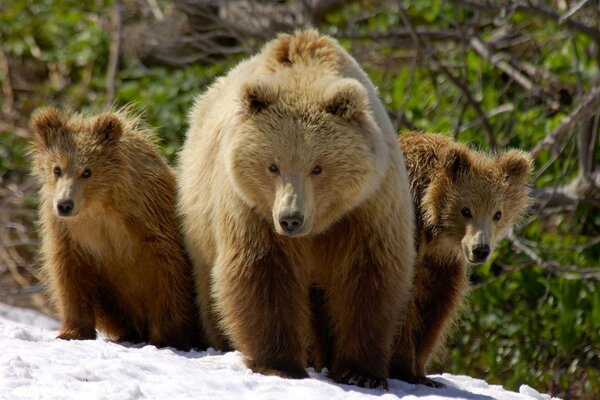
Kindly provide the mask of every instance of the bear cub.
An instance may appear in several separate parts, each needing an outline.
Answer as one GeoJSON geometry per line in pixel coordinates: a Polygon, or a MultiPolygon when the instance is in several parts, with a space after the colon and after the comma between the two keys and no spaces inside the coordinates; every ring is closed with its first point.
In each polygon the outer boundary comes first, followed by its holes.
{"type": "Polygon", "coordinates": [[[425,377],[427,366],[435,352],[443,346],[449,328],[463,302],[468,286],[467,265],[485,262],[498,242],[503,238],[521,214],[528,208],[532,162],[530,155],[523,151],[513,149],[493,155],[473,150],[445,136],[434,134],[402,133],[398,138],[405,157],[416,215],[417,260],[414,281],[414,296],[409,306],[405,322],[400,329],[391,366],[391,377],[432,386],[442,385],[425,377]]]}
{"type": "Polygon", "coordinates": [[[176,214],[176,182],[172,171],[158,152],[150,132],[140,126],[140,120],[121,111],[104,113],[96,117],[65,114],[55,108],[42,108],[32,115],[34,138],[31,149],[34,173],[41,185],[39,210],[42,235],[42,269],[52,299],[60,314],[61,326],[59,339],[95,339],[97,328],[116,341],[147,342],[157,346],[171,346],[181,349],[188,349],[199,343],[200,333],[197,323],[191,265],[185,252],[176,214]]]}

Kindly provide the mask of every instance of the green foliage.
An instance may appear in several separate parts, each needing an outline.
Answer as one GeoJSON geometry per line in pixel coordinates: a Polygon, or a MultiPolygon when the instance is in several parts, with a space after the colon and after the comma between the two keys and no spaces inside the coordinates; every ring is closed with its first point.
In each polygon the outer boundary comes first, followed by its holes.
{"type": "MultiPolygon", "coordinates": [[[[516,389],[523,383],[565,397],[577,395],[590,398],[600,391],[600,285],[595,280],[575,279],[577,274],[561,275],[537,265],[505,241],[499,245],[491,262],[473,269],[474,287],[455,331],[447,359],[436,367],[441,371],[473,375],[516,389]]],[[[0,6],[0,45],[9,59],[20,86],[15,97],[16,125],[26,127],[30,113],[38,106],[50,104],[73,110],[96,111],[102,109],[106,94],[105,79],[109,54],[112,1],[39,0],[32,2],[9,0],[0,6]]],[[[480,148],[487,149],[487,133],[478,114],[465,98],[465,94],[442,73],[426,67],[427,57],[409,46],[386,46],[377,40],[377,34],[403,29],[398,7],[402,4],[414,25],[431,29],[452,29],[477,16],[471,11],[442,0],[387,2],[352,1],[337,12],[329,14],[321,29],[339,37],[342,44],[353,53],[368,48],[370,54],[385,56],[388,61],[379,63],[367,58],[361,61],[380,90],[381,96],[392,116],[419,130],[447,133],[480,148]],[[356,37],[344,36],[350,30],[356,37]]],[[[500,144],[530,150],[560,124],[571,108],[565,104],[550,112],[544,103],[507,80],[505,75],[471,49],[451,40],[434,46],[437,55],[465,85],[484,110],[500,144]]],[[[126,62],[121,65],[115,80],[116,94],[115,107],[131,103],[159,133],[164,153],[173,161],[185,135],[187,114],[194,100],[215,78],[237,62],[234,57],[214,65],[197,65],[177,69],[126,62]]],[[[584,245],[600,235],[600,214],[597,209],[581,207],[572,212],[555,214],[549,218],[525,220],[518,233],[542,259],[577,268],[595,268],[600,260],[600,245],[584,245]]],[[[565,85],[589,88],[599,71],[593,53],[598,50],[589,38],[521,12],[516,12],[504,17],[527,32],[541,45],[523,51],[535,55],[540,65],[565,85]]],[[[571,139],[560,158],[554,161],[549,151],[543,152],[536,158],[537,188],[570,181],[577,170],[575,143],[571,139]]],[[[0,176],[28,169],[25,155],[27,135],[0,127],[0,176]]],[[[482,38],[488,40],[498,32],[492,28],[482,33],[482,38]]],[[[0,84],[7,79],[0,73],[0,84]]]]}

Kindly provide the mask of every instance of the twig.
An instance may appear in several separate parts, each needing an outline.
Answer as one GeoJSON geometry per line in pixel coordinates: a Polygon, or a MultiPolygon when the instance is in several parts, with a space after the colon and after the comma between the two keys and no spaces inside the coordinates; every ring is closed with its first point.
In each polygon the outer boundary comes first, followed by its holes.
{"type": "Polygon", "coordinates": [[[481,105],[472,95],[466,83],[452,73],[449,69],[439,58],[435,53],[424,41],[419,35],[415,29],[401,3],[398,8],[400,17],[408,30],[416,45],[421,48],[425,55],[431,59],[435,67],[445,74],[449,79],[463,94],[469,103],[477,113],[486,132],[489,146],[492,150],[496,148],[496,142],[493,128],[481,105]]]}
{"type": "Polygon", "coordinates": [[[147,0],[147,3],[151,10],[154,16],[157,21],[163,21],[164,19],[164,15],[158,4],[156,0],[147,0]]]}
{"type": "MultiPolygon", "coordinates": [[[[535,15],[539,17],[553,21],[558,23],[561,16],[557,13],[543,6],[531,4],[532,3],[517,0],[507,2],[508,4],[504,5],[492,3],[488,1],[462,0],[452,0],[453,3],[469,8],[486,12],[490,14],[497,14],[507,9],[511,9],[535,15]]],[[[600,41],[600,30],[570,19],[567,19],[563,24],[571,29],[584,34],[596,41],[600,41]]]]}
{"type": "Polygon", "coordinates": [[[115,0],[114,17],[114,24],[111,42],[106,78],[106,98],[104,104],[105,108],[109,107],[113,102],[115,97],[115,79],[119,61],[121,41],[122,31],[121,0],[115,0]]]}
{"type": "Polygon", "coordinates": [[[558,156],[560,144],[564,139],[567,134],[572,133],[573,128],[580,122],[590,117],[597,112],[600,105],[600,84],[591,89],[575,109],[573,109],[569,115],[565,117],[559,126],[550,134],[545,137],[543,141],[537,144],[531,152],[534,158],[547,148],[551,148],[554,154],[558,156]]]}
{"type": "Polygon", "coordinates": [[[527,91],[533,93],[531,94],[545,102],[551,110],[557,110],[560,106],[558,102],[554,100],[540,87],[536,86],[524,75],[518,70],[506,61],[499,55],[493,54],[486,44],[482,40],[477,37],[472,37],[469,42],[471,47],[482,57],[509,76],[522,87],[527,91]]]}
{"type": "Polygon", "coordinates": [[[0,74],[4,77],[2,81],[3,103],[2,113],[8,118],[10,119],[14,113],[14,94],[11,82],[10,69],[7,57],[1,45],[0,46],[0,74]]]}
{"type": "Polygon", "coordinates": [[[566,279],[575,280],[587,279],[600,280],[600,267],[586,268],[581,268],[577,266],[567,266],[544,261],[537,253],[527,246],[519,239],[515,236],[512,230],[508,233],[508,238],[514,247],[526,255],[540,267],[552,274],[559,276],[566,279]]]}
{"type": "Polygon", "coordinates": [[[582,0],[578,3],[572,8],[558,19],[558,24],[562,24],[581,9],[590,0],[582,0]]]}

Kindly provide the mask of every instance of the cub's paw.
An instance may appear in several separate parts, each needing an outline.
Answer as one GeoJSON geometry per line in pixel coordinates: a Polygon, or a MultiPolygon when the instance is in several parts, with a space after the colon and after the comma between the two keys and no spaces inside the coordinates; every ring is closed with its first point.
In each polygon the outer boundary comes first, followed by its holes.
{"type": "Polygon", "coordinates": [[[56,339],[69,340],[92,340],[96,339],[96,333],[94,329],[90,330],[72,329],[62,329],[56,339]]]}
{"type": "Polygon", "coordinates": [[[365,388],[374,389],[384,390],[388,390],[388,384],[386,379],[363,373],[347,369],[338,374],[334,374],[332,377],[336,382],[344,384],[354,385],[365,388]]]}

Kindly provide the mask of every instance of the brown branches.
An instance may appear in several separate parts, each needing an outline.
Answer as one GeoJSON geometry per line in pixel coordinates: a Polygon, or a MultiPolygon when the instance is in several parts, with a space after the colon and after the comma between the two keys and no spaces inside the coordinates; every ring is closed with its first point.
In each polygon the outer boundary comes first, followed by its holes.
{"type": "Polygon", "coordinates": [[[600,41],[600,31],[594,27],[589,26],[574,20],[569,17],[565,18],[556,12],[543,5],[534,4],[530,1],[517,0],[513,1],[508,1],[504,4],[493,3],[488,1],[462,0],[452,0],[452,2],[458,5],[486,13],[495,15],[504,14],[509,14],[515,11],[519,11],[534,15],[554,22],[558,24],[562,24],[572,30],[586,35],[596,41],[600,41]]]}
{"type": "Polygon", "coordinates": [[[121,0],[115,0],[114,11],[114,18],[109,57],[106,76],[106,96],[104,104],[105,108],[109,107],[114,100],[115,94],[115,79],[118,67],[121,44],[122,29],[121,6],[121,0]]]}
{"type": "Polygon", "coordinates": [[[573,280],[588,279],[600,280],[600,266],[589,268],[582,268],[578,266],[566,265],[562,265],[555,262],[546,261],[533,250],[529,247],[511,231],[508,236],[508,238],[513,246],[522,253],[524,254],[538,266],[551,274],[559,276],[565,279],[573,280]]]}
{"type": "Polygon", "coordinates": [[[5,118],[11,119],[13,115],[14,111],[14,94],[13,89],[11,84],[10,69],[7,57],[0,43],[0,75],[3,77],[2,82],[2,91],[3,95],[2,108],[2,113],[5,118]]]}
{"type": "Polygon", "coordinates": [[[492,50],[479,38],[474,36],[469,39],[470,45],[480,56],[505,73],[509,76],[527,92],[529,92],[535,97],[545,102],[549,108],[554,111],[558,109],[560,105],[554,98],[554,96],[539,86],[534,84],[532,81],[519,70],[510,64],[503,55],[492,53],[492,50]]]}
{"type": "Polygon", "coordinates": [[[291,31],[316,25],[328,12],[342,6],[344,2],[339,0],[298,0],[290,2],[258,2],[247,0],[220,1],[216,0],[181,0],[174,4],[174,11],[156,23],[143,26],[135,51],[144,61],[151,63],[161,63],[173,66],[183,66],[195,63],[214,63],[231,54],[246,54],[252,52],[258,44],[273,37],[278,33],[291,31]]]}
{"type": "Polygon", "coordinates": [[[472,95],[468,86],[460,77],[454,75],[446,65],[441,61],[432,48],[428,46],[426,42],[419,35],[409,18],[404,9],[400,5],[399,14],[401,19],[417,46],[425,56],[430,58],[434,67],[440,70],[461,92],[465,97],[468,103],[471,105],[478,115],[486,133],[489,147],[493,149],[497,147],[493,128],[481,104],[472,95]]]}
{"type": "Polygon", "coordinates": [[[600,106],[600,85],[594,87],[587,93],[579,104],[563,120],[560,125],[532,150],[532,154],[534,157],[538,155],[545,149],[550,148],[554,154],[559,154],[560,145],[567,135],[572,133],[576,125],[581,122],[597,113],[600,106]]]}

